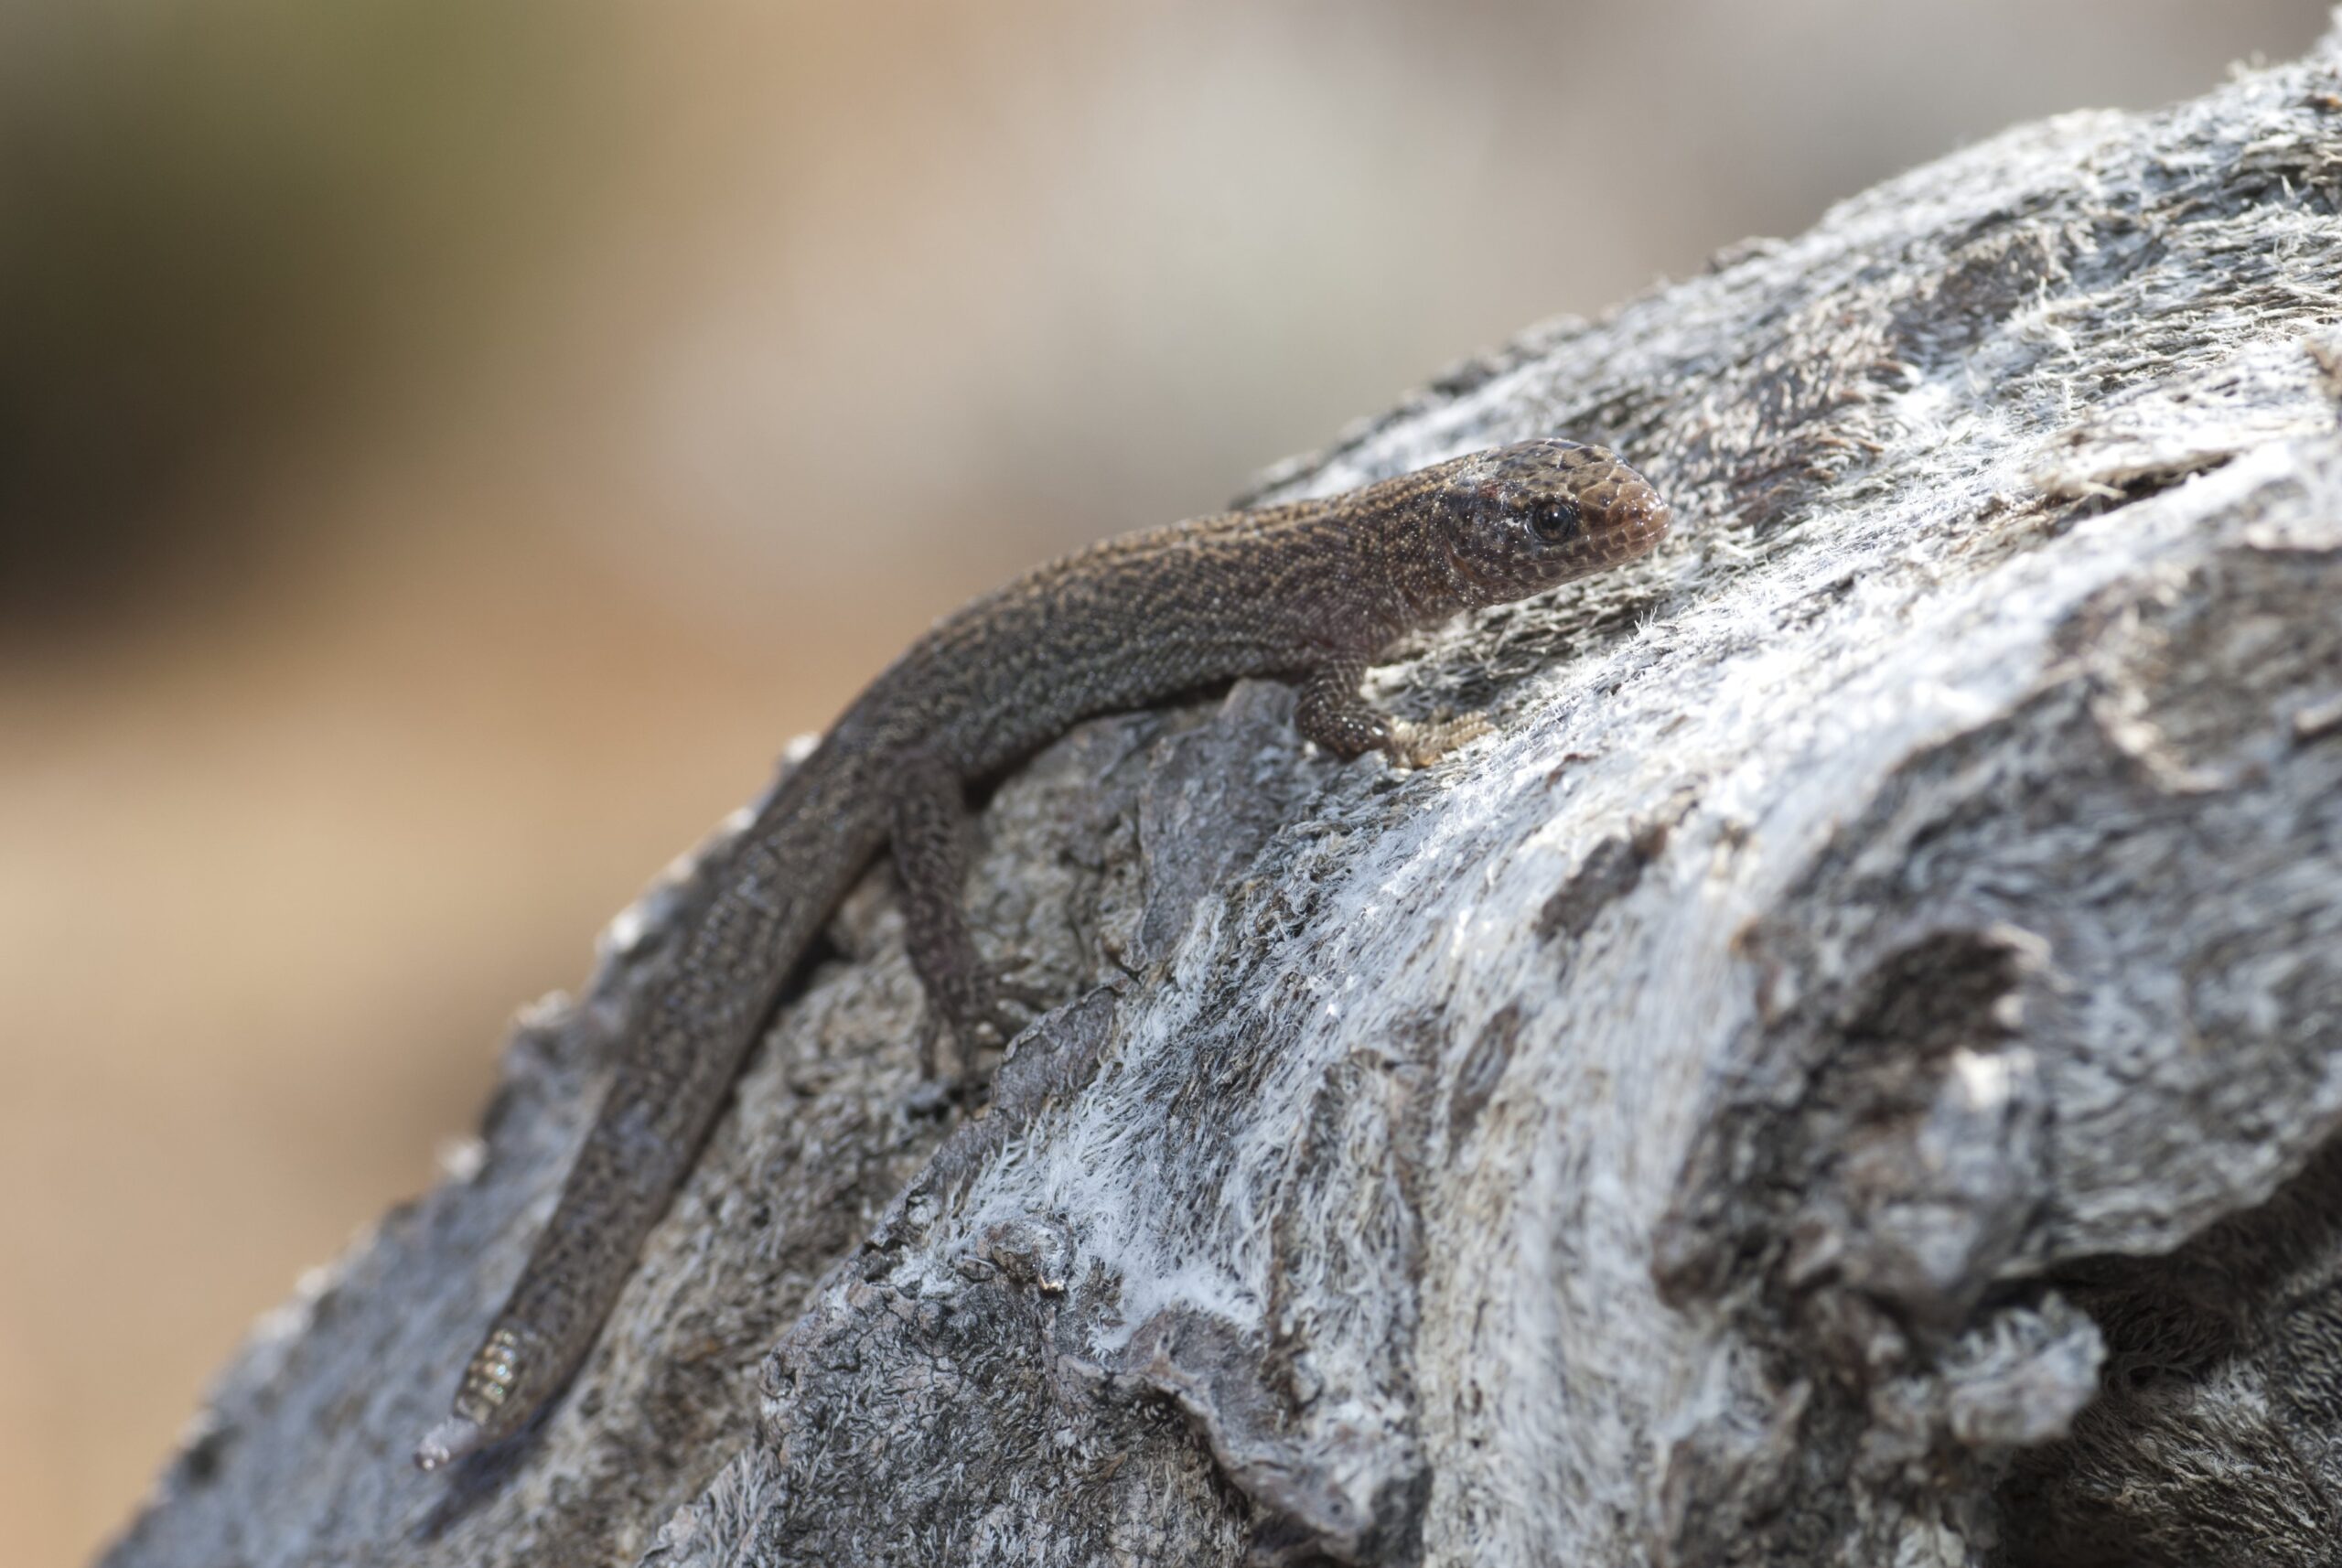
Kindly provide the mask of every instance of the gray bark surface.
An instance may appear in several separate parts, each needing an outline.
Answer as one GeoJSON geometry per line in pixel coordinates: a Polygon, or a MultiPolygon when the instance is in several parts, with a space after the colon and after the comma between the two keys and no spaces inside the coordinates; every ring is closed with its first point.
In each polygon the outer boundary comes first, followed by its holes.
{"type": "Polygon", "coordinates": [[[1674,500],[1675,536],[1642,565],[1429,639],[1390,682],[1410,711],[1492,703],[1498,734],[1417,775],[1310,753],[1277,686],[1084,725],[1004,782],[987,807],[970,910],[990,951],[1062,1000],[999,1067],[988,1115],[950,1115],[918,1081],[919,1003],[885,875],[873,874],[770,1033],[581,1377],[534,1430],[441,1477],[406,1465],[550,1205],[633,996],[699,890],[687,871],[620,920],[590,991],[522,1019],[474,1156],[358,1243],[238,1353],[112,1565],[1230,1563],[2051,1565],[2331,1564],[2342,1559],[2342,38],[2158,114],[2079,113],[2021,128],[1846,201],[1800,239],[1752,243],[1604,318],[1544,326],[1277,477],[1262,494],[1334,489],[1469,448],[1558,432],[1617,446],[1674,500]]]}

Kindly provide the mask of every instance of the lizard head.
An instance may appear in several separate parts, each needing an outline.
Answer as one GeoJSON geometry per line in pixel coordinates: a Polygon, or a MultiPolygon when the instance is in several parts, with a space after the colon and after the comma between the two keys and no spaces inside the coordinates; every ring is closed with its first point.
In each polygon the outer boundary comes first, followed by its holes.
{"type": "Polygon", "coordinates": [[[1455,588],[1464,608],[1511,602],[1643,555],[1660,542],[1668,530],[1671,510],[1650,483],[1608,449],[1556,439],[1542,439],[1472,453],[1433,469],[1433,510],[1455,588]]]}

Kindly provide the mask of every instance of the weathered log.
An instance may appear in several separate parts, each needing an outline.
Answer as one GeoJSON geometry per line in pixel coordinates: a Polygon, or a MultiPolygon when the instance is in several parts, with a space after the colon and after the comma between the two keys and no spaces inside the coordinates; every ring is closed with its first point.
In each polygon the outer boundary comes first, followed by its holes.
{"type": "Polygon", "coordinates": [[[2080,113],[2019,129],[1845,202],[1799,240],[1754,243],[1597,321],[1544,326],[1279,476],[1263,494],[1334,489],[1471,447],[1557,431],[1618,446],[1672,497],[1676,535],[1642,566],[1433,639],[1391,682],[1422,708],[1492,703],[1499,733],[1420,775],[1310,754],[1277,687],[1088,725],[1004,782],[988,806],[971,909],[992,950],[1062,999],[1000,1066],[988,1114],[963,1120],[918,1081],[919,1003],[884,875],[873,875],[772,1030],[583,1375],[536,1429],[441,1477],[405,1464],[548,1207],[635,994],[697,890],[686,875],[625,918],[589,992],[523,1020],[473,1160],[354,1247],[237,1356],[113,1564],[1198,1563],[2329,1565],[2342,1557],[2342,37],[2315,53],[2160,114],[2080,113]]]}

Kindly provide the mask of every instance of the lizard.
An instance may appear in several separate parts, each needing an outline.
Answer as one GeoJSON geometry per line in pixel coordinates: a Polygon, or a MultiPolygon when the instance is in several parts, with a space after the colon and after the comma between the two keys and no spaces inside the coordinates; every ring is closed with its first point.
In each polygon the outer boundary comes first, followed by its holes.
{"type": "Polygon", "coordinates": [[[641,1243],[689,1170],[767,1016],[838,903],[874,859],[892,848],[910,961],[965,1069],[975,1041],[1015,1033],[1000,974],[982,962],[959,901],[964,874],[968,784],[997,777],[1085,717],[1138,708],[1244,676],[1295,682],[1295,725],[1305,738],[1345,760],[1376,749],[1399,767],[1421,767],[1488,727],[1482,714],[1419,724],[1383,714],[1359,694],[1365,670],[1397,640],[1474,609],[1518,600],[1646,554],[1665,536],[1671,513],[1654,486],[1608,449],[1550,437],[1483,450],[1335,495],[1218,514],[1107,541],[1036,569],[937,622],[854,700],[724,852],[706,904],[687,924],[668,969],[650,985],[558,1200],[504,1306],[462,1373],[450,1414],[417,1445],[414,1462],[426,1472],[520,1431],[578,1369],[626,1283],[641,1243]]]}

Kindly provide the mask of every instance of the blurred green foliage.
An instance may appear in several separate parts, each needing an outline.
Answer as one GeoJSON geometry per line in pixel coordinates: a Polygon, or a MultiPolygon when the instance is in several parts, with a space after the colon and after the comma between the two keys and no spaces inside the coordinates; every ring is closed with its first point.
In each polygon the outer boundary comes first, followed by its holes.
{"type": "Polygon", "coordinates": [[[275,445],[330,432],[332,422],[393,407],[421,367],[479,328],[595,182],[603,128],[593,99],[608,14],[575,0],[9,0],[0,4],[0,614],[18,625],[129,603],[129,591],[174,564],[232,554],[249,542],[215,504],[219,480],[275,445]]]}

